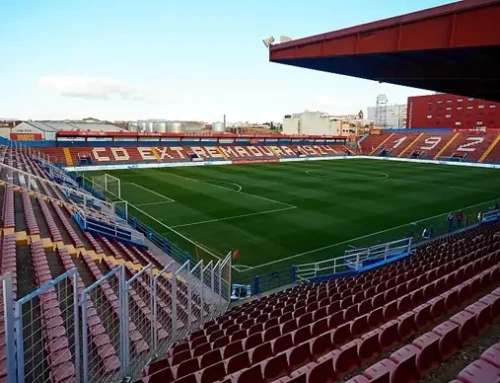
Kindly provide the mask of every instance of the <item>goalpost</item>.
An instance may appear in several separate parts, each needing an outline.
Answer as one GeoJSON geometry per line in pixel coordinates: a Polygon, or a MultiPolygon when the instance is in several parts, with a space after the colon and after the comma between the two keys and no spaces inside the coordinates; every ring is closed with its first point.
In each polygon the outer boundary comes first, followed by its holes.
{"type": "Polygon", "coordinates": [[[92,185],[95,190],[103,194],[104,197],[112,199],[112,200],[117,199],[121,200],[121,180],[118,178],[110,175],[106,173],[106,174],[100,176],[92,177],[92,185]]]}
{"type": "Polygon", "coordinates": [[[93,189],[100,193],[105,198],[109,201],[106,204],[103,208],[108,214],[113,216],[115,219],[128,221],[128,202],[122,199],[121,186],[121,180],[107,173],[103,175],[97,176],[91,178],[93,189]]]}

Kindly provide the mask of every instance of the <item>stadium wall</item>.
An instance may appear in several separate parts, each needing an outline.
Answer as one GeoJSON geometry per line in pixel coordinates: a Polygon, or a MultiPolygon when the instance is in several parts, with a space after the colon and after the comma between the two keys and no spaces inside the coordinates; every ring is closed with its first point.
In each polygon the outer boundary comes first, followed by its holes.
{"type": "Polygon", "coordinates": [[[413,128],[409,129],[384,129],[383,132],[388,133],[445,133],[453,131],[453,129],[449,128],[413,128]]]}
{"type": "MultiPolygon", "coordinates": [[[[125,146],[129,147],[142,146],[201,146],[214,146],[227,145],[250,146],[288,145],[290,145],[290,139],[278,140],[260,140],[254,143],[247,139],[246,141],[239,141],[228,144],[217,143],[217,141],[183,141],[179,140],[173,141],[145,141],[141,140],[137,141],[127,140],[105,141],[101,140],[95,140],[83,141],[79,140],[71,141],[61,140],[57,141],[53,140],[45,141],[15,141],[17,145],[25,147],[80,147],[84,148],[103,147],[121,147],[125,146]]],[[[294,140],[293,145],[315,145],[318,143],[313,140],[294,140]]],[[[13,141],[0,137],[0,144],[9,146],[13,141]]],[[[325,140],[325,144],[330,145],[337,145],[341,146],[345,143],[339,142],[335,142],[331,140],[325,140]]]]}
{"type": "MultiPolygon", "coordinates": [[[[189,162],[152,163],[144,163],[112,165],[94,165],[88,166],[66,167],[64,169],[69,172],[86,171],[120,170],[129,169],[163,168],[170,167],[214,166],[219,165],[227,165],[249,163],[270,162],[265,160],[251,160],[247,161],[211,161],[189,162]]],[[[344,156],[322,157],[288,158],[277,159],[272,162],[293,162],[314,161],[335,160],[362,159],[388,161],[393,161],[442,165],[471,167],[497,169],[500,169],[500,164],[495,164],[475,163],[447,161],[429,160],[415,159],[392,157],[383,157],[363,156],[344,156]]]]}

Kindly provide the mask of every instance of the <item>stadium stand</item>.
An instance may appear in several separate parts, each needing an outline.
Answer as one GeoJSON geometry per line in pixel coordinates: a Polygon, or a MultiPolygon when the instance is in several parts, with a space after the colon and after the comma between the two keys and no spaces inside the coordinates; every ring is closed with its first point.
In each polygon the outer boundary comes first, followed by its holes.
{"type": "MultiPolygon", "coordinates": [[[[386,382],[414,382],[474,337],[500,315],[500,291],[497,287],[500,281],[500,224],[485,227],[481,227],[432,242],[418,248],[412,257],[354,277],[332,280],[325,283],[308,283],[243,305],[206,324],[204,328],[191,334],[185,342],[179,344],[144,370],[142,382],[289,382],[335,382],[360,366],[431,325],[437,325],[432,331],[421,335],[410,344],[392,353],[390,358],[380,361],[365,371],[364,375],[353,378],[350,382],[386,382]],[[462,309],[438,326],[439,319],[457,310],[462,309]]],[[[473,380],[485,383],[491,380],[473,380]]]]}
{"type": "MultiPolygon", "coordinates": [[[[449,383],[471,383],[491,381],[497,383],[500,381],[500,342],[493,345],[484,352],[479,359],[475,361],[461,371],[456,380],[449,383]]],[[[496,295],[500,296],[500,291],[498,291],[496,295]]]]}
{"type": "MultiPolygon", "coordinates": [[[[0,146],[0,216],[2,225],[0,270],[2,274],[10,273],[12,298],[17,315],[10,319],[15,322],[16,352],[24,355],[16,370],[28,381],[71,383],[81,373],[90,381],[117,381],[126,376],[139,377],[141,382],[225,382],[332,382],[347,378],[351,382],[411,382],[423,377],[477,336],[500,316],[500,223],[484,225],[430,242],[417,248],[411,256],[354,276],[312,283],[302,283],[290,289],[251,301],[226,312],[229,300],[222,287],[222,269],[210,269],[221,278],[217,286],[184,271],[165,253],[120,221],[108,213],[114,208],[77,190],[69,177],[33,154],[39,151],[64,163],[66,148],[76,160],[83,150],[89,150],[94,161],[102,163],[187,160],[209,158],[251,160],[264,157],[342,155],[337,146],[281,146],[207,147],[152,148],[134,147],[9,148],[0,146]],[[83,340],[82,358],[77,356],[77,327],[83,340]],[[363,374],[351,378],[352,372],[369,363],[363,374]]],[[[394,140],[404,143],[403,148],[388,154],[406,156],[428,144],[427,156],[437,156],[469,141],[453,133],[436,137],[420,133],[404,140],[401,134],[380,134],[370,143],[368,136],[362,143],[375,154],[394,140]]],[[[475,362],[458,374],[457,382],[489,382],[500,370],[492,360],[498,355],[498,346],[492,346],[475,362]]],[[[0,341],[0,381],[7,381],[8,343],[5,338],[0,341]]],[[[8,321],[7,303],[1,306],[4,321],[8,321]]],[[[483,146],[492,148],[494,137],[483,146]]]]}
{"type": "Polygon", "coordinates": [[[479,161],[480,162],[499,162],[500,160],[500,147],[498,144],[500,140],[500,134],[498,135],[497,135],[493,142],[490,146],[483,154],[479,161]]]}
{"type": "Polygon", "coordinates": [[[307,145],[297,146],[293,145],[269,146],[164,146],[154,147],[148,146],[126,147],[73,147],[69,148],[57,147],[32,147],[33,152],[40,152],[42,156],[47,156],[53,161],[66,166],[79,163],[82,157],[90,157],[94,164],[106,164],[120,162],[124,163],[153,162],[171,162],[190,161],[194,159],[217,161],[224,160],[249,161],[265,160],[267,161],[300,156],[309,157],[344,155],[342,147],[330,145],[307,145]],[[70,158],[65,154],[69,153],[70,158]]]}
{"type": "Polygon", "coordinates": [[[483,154],[493,143],[497,137],[497,135],[491,134],[480,134],[476,135],[460,133],[456,133],[457,137],[454,141],[450,143],[446,149],[442,152],[440,156],[445,158],[448,157],[452,157],[456,155],[461,156],[466,156],[467,161],[478,162],[483,154]]]}
{"type": "MultiPolygon", "coordinates": [[[[120,359],[124,346],[122,323],[127,322],[129,365],[125,368],[133,373],[133,369],[140,371],[157,349],[167,349],[177,338],[223,312],[230,300],[213,299],[211,289],[199,290],[201,281],[196,281],[192,275],[180,273],[178,266],[165,267],[170,259],[166,254],[156,251],[151,243],[138,244],[110,232],[83,230],[75,220],[75,211],[85,209],[88,216],[104,225],[114,224],[110,215],[75,200],[69,186],[54,183],[48,170],[28,155],[18,150],[0,147],[2,161],[0,175],[0,216],[1,220],[0,247],[0,270],[2,274],[10,273],[11,283],[10,299],[14,300],[16,311],[22,315],[15,315],[18,356],[18,372],[26,382],[73,382],[81,364],[75,350],[75,323],[79,324],[75,309],[80,311],[82,336],[88,340],[84,351],[87,355],[84,373],[92,382],[117,377],[124,371],[120,359]],[[155,301],[158,311],[153,311],[152,286],[157,292],[155,301]],[[129,321],[123,321],[125,302],[128,310],[129,321]],[[155,330],[154,339],[156,347],[153,351],[153,321],[155,330]],[[172,332],[172,323],[176,323],[176,331],[172,332]],[[118,265],[123,275],[116,272],[118,265]],[[123,288],[128,291],[125,299],[123,288]]],[[[0,381],[7,381],[7,336],[0,338],[0,381]]],[[[7,321],[6,302],[2,300],[2,322],[7,321]]],[[[210,278],[210,267],[207,271],[210,278]]]]}
{"type": "Polygon", "coordinates": [[[499,133],[495,131],[483,132],[476,131],[472,132],[420,131],[413,132],[409,130],[394,132],[395,131],[384,132],[377,130],[376,134],[370,134],[358,143],[362,154],[379,156],[406,157],[426,159],[444,159],[473,162],[498,162],[500,156],[498,143],[500,139],[499,133]]]}

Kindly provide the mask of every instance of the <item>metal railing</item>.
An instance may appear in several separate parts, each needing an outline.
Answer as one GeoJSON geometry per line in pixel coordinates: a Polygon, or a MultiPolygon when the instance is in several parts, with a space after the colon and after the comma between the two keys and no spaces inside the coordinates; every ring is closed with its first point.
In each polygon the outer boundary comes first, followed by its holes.
{"type": "Polygon", "coordinates": [[[357,270],[363,266],[366,261],[376,261],[385,260],[411,251],[412,242],[412,238],[410,237],[369,247],[361,248],[357,248],[346,250],[344,254],[344,258],[346,267],[357,270]]]}
{"type": "Polygon", "coordinates": [[[111,219],[107,216],[99,216],[99,214],[93,213],[89,215],[87,210],[77,206],[74,210],[73,217],[82,230],[96,233],[107,236],[111,236],[117,239],[141,245],[145,245],[145,235],[134,229],[124,221],[111,219]]]}
{"type": "Polygon", "coordinates": [[[51,177],[53,179],[58,179],[69,184],[74,188],[78,188],[77,182],[64,171],[58,167],[48,160],[43,158],[38,155],[31,154],[31,158],[37,162],[43,167],[44,167],[51,177]]]}
{"type": "Polygon", "coordinates": [[[500,209],[494,209],[496,210],[492,210],[482,213],[481,216],[481,221],[482,223],[486,223],[496,221],[500,219],[500,209]]]}
{"type": "MultiPolygon", "coordinates": [[[[16,341],[17,377],[18,383],[41,382],[50,381],[51,377],[57,377],[61,380],[70,380],[75,377],[80,359],[80,337],[78,332],[79,326],[77,298],[77,270],[73,269],[46,283],[33,292],[18,300],[15,304],[15,312],[14,316],[16,341]]],[[[46,275],[43,263],[47,263],[46,259],[42,257],[32,247],[32,254],[37,279],[42,278],[46,275]]]]}
{"type": "Polygon", "coordinates": [[[367,264],[368,262],[373,263],[381,261],[385,261],[397,256],[410,253],[412,244],[412,238],[407,238],[365,248],[353,249],[347,250],[343,256],[323,261],[303,264],[295,266],[296,277],[300,282],[315,277],[332,275],[352,270],[357,271],[367,264]]]}
{"type": "MultiPolygon", "coordinates": [[[[2,376],[7,376],[7,383],[52,382],[56,378],[80,383],[99,382],[119,382],[128,378],[137,378],[145,367],[154,359],[163,356],[173,344],[185,338],[187,334],[200,328],[226,311],[230,302],[230,278],[231,254],[217,265],[210,262],[206,265],[201,261],[191,269],[189,262],[179,267],[174,261],[160,270],[150,264],[135,273],[124,262],[88,286],[84,286],[75,267],[58,277],[43,284],[34,291],[16,301],[12,297],[12,282],[9,274],[0,277],[3,316],[5,333],[0,348],[4,348],[7,359],[2,376]]],[[[47,261],[42,248],[32,246],[32,257],[35,264],[35,273],[40,281],[47,278],[47,261]]]]}

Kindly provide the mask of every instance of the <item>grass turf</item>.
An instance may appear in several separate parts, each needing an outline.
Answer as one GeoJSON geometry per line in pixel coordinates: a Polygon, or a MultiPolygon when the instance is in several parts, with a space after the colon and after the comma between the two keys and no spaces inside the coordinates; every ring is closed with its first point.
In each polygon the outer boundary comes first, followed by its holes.
{"type": "MultiPolygon", "coordinates": [[[[107,173],[121,179],[121,196],[130,203],[129,214],[133,215],[184,249],[194,254],[193,242],[200,243],[214,254],[225,255],[229,250],[240,249],[240,257],[232,263],[238,268],[233,274],[233,280],[287,268],[291,265],[317,261],[342,255],[348,246],[370,245],[400,237],[409,232],[418,237],[426,226],[445,229],[447,212],[462,209],[470,222],[476,219],[477,212],[488,208],[500,194],[500,179],[496,170],[468,167],[459,167],[357,159],[342,161],[324,161],[223,166],[173,168],[115,171],[107,173]]],[[[99,175],[93,172],[86,175],[87,178],[99,175]]]]}

